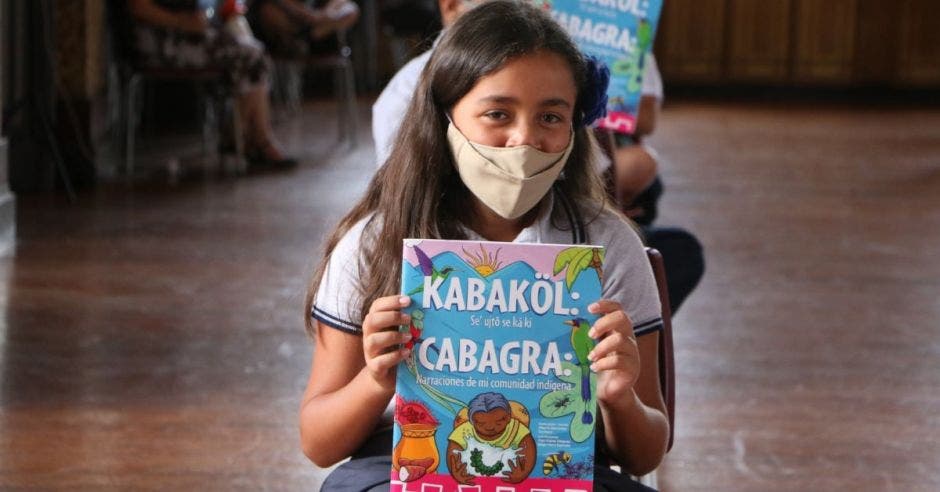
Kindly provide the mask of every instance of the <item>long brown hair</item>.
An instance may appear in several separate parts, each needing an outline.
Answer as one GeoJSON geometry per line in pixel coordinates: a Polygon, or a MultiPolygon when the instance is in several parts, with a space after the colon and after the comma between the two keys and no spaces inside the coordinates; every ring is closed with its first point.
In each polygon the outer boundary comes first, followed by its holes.
{"type": "MultiPolygon", "coordinates": [[[[569,63],[578,91],[574,112],[576,118],[584,112],[583,94],[588,93],[585,59],[561,27],[545,13],[525,2],[509,0],[487,1],[462,15],[444,34],[424,69],[388,159],[369,183],[366,193],[337,226],[325,244],[325,253],[308,287],[305,310],[308,332],[312,335],[314,324],[310,316],[316,293],[331,255],[340,239],[358,222],[368,219],[360,242],[358,304],[352,311],[364,316],[375,299],[398,292],[400,287],[402,239],[410,238],[466,239],[460,223],[467,223],[469,192],[459,177],[445,136],[448,112],[481,78],[498,70],[509,60],[542,51],[558,54],[569,63]]],[[[595,216],[604,204],[603,185],[593,167],[592,135],[589,129],[582,127],[575,130],[573,148],[558,185],[573,204],[594,207],[594,213],[580,216],[595,216]]],[[[552,220],[560,228],[566,227],[561,217],[553,215],[552,220]]]]}

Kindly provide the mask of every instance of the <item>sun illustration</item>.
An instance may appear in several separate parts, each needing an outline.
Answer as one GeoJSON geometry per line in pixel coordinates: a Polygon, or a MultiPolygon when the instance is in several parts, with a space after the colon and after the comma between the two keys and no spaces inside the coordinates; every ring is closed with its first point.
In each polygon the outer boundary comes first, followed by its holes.
{"type": "Polygon", "coordinates": [[[479,254],[472,253],[463,248],[463,251],[470,265],[483,277],[489,276],[500,268],[501,264],[498,260],[498,255],[501,248],[496,250],[494,254],[490,255],[481,244],[479,254]]]}

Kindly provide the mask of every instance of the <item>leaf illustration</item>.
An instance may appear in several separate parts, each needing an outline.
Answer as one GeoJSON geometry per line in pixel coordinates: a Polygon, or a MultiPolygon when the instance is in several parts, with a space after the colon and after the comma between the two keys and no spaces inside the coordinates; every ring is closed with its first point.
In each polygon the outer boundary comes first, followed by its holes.
{"type": "Polygon", "coordinates": [[[567,267],[566,280],[566,284],[569,290],[570,290],[578,276],[582,272],[590,266],[593,255],[593,249],[581,249],[578,255],[575,256],[567,267]]]}
{"type": "Polygon", "coordinates": [[[578,277],[584,270],[593,266],[592,261],[596,252],[603,262],[603,250],[598,248],[593,249],[581,247],[567,248],[558,254],[555,261],[553,271],[556,275],[566,268],[566,284],[569,290],[570,290],[578,277]]]}
{"type": "Polygon", "coordinates": [[[572,260],[578,253],[584,250],[584,248],[578,247],[570,247],[572,248],[567,248],[561,251],[556,258],[553,270],[555,275],[561,272],[572,260]]]}
{"type": "Polygon", "coordinates": [[[581,416],[584,412],[583,410],[576,414],[570,428],[570,434],[573,441],[578,442],[583,442],[589,438],[593,432],[595,427],[594,424],[585,424],[581,423],[581,416]]]}
{"type": "MultiPolygon", "coordinates": [[[[583,418],[588,406],[596,409],[596,391],[591,392],[591,399],[586,403],[581,396],[581,385],[580,370],[575,365],[568,362],[563,362],[562,367],[570,371],[569,376],[557,375],[555,377],[574,386],[570,389],[554,391],[544,394],[540,400],[539,409],[543,416],[549,418],[559,418],[569,414],[573,415],[569,424],[569,432],[573,441],[582,442],[589,438],[594,431],[596,419],[589,424],[583,423],[583,418]]],[[[596,389],[597,375],[592,373],[590,377],[590,384],[596,389]]]]}

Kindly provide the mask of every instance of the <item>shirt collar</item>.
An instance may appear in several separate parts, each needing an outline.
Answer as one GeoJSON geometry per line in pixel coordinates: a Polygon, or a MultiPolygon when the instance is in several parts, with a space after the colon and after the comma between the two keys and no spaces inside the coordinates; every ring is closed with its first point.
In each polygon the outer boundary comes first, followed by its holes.
{"type": "MultiPolygon", "coordinates": [[[[514,243],[544,243],[544,231],[547,231],[550,224],[551,216],[551,212],[554,202],[554,198],[553,194],[550,190],[543,199],[539,203],[539,211],[535,220],[528,226],[521,230],[519,234],[510,242],[514,243]]],[[[469,240],[482,241],[488,241],[475,231],[465,225],[460,225],[469,240]]]]}

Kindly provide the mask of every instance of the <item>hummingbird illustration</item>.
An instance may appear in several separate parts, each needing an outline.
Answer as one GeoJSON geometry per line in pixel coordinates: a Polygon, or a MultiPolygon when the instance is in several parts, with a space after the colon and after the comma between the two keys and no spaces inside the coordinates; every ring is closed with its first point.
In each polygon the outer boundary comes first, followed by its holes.
{"type": "Polygon", "coordinates": [[[417,326],[413,319],[409,324],[408,331],[412,338],[405,345],[406,348],[411,349],[417,344],[419,344],[424,341],[420,337],[423,330],[417,326]]]}
{"type": "Polygon", "coordinates": [[[641,56],[647,52],[652,44],[653,38],[653,28],[649,21],[644,18],[639,21],[637,28],[638,50],[641,56]]]}
{"type": "Polygon", "coordinates": [[[590,361],[587,356],[595,346],[595,341],[589,337],[588,333],[590,329],[590,325],[585,319],[579,318],[574,318],[563,322],[573,327],[572,328],[570,338],[572,346],[575,352],[581,374],[581,396],[585,406],[585,412],[582,418],[582,423],[587,424],[593,423],[593,417],[588,408],[591,398],[590,373],[590,361]]]}
{"type": "MultiPolygon", "coordinates": [[[[423,344],[426,340],[421,337],[424,327],[424,313],[420,310],[414,310],[411,314],[411,320],[407,328],[407,332],[411,335],[412,339],[405,343],[404,346],[409,349],[413,349],[415,346],[423,344]]],[[[440,352],[434,344],[432,344],[428,347],[439,354],[440,352]]]]}
{"type": "MultiPolygon", "coordinates": [[[[434,266],[432,261],[421,249],[416,246],[414,246],[415,253],[418,259],[419,266],[424,276],[426,277],[430,276],[432,284],[440,278],[446,279],[454,269],[451,267],[446,267],[438,271],[434,266]]],[[[423,291],[423,284],[410,291],[407,295],[410,296],[419,293],[423,291]]]]}

